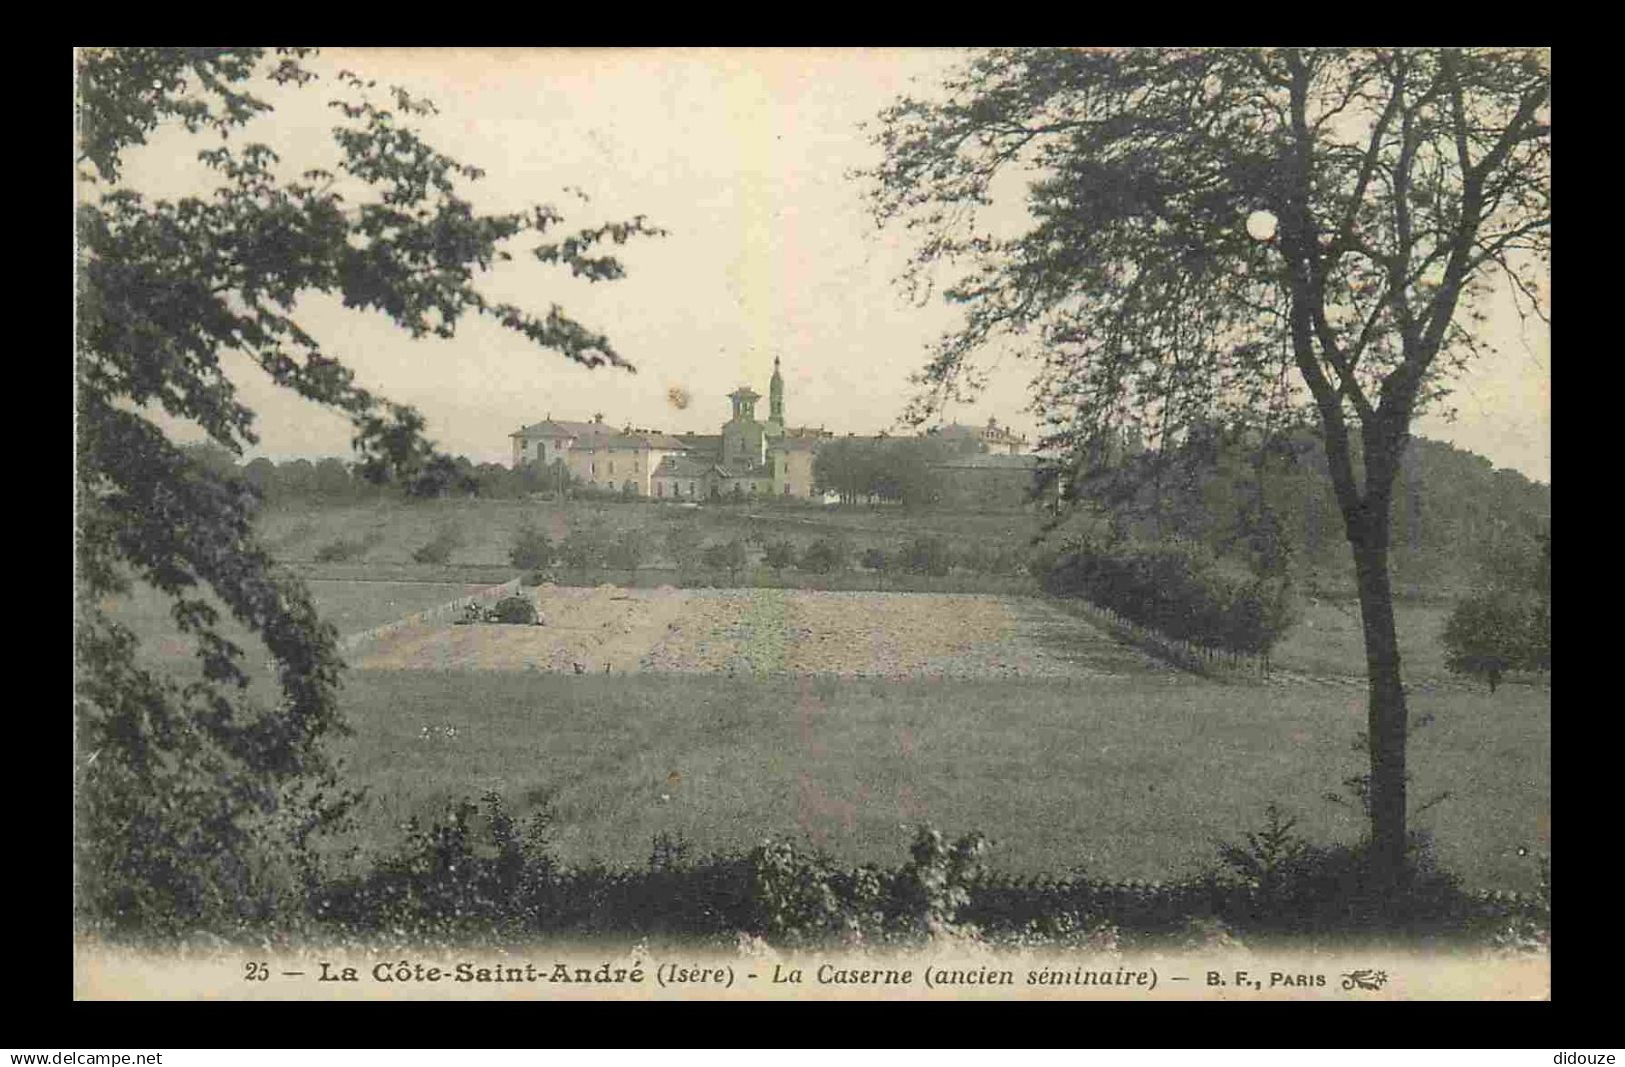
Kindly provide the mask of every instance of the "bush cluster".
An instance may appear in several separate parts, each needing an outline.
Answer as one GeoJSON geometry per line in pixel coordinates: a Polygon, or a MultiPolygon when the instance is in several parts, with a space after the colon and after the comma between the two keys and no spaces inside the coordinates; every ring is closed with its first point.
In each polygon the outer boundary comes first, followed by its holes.
{"type": "Polygon", "coordinates": [[[463,544],[463,540],[460,531],[455,528],[449,527],[439,531],[433,539],[413,552],[412,557],[415,562],[426,564],[443,565],[449,562],[452,552],[463,544]]]}
{"type": "Polygon", "coordinates": [[[319,547],[314,556],[316,562],[326,563],[351,561],[359,558],[384,540],[384,535],[378,531],[371,531],[358,539],[338,538],[319,547]]]}
{"type": "Polygon", "coordinates": [[[1515,671],[1551,671],[1550,601],[1546,598],[1503,590],[1492,590],[1471,595],[1456,606],[1446,623],[1441,637],[1447,650],[1446,667],[1454,672],[1486,679],[1492,692],[1497,688],[1504,674],[1515,671]]]}
{"type": "MultiPolygon", "coordinates": [[[[952,841],[928,825],[916,828],[908,859],[899,866],[845,867],[804,841],[775,838],[747,851],[694,856],[684,841],[659,835],[645,867],[566,866],[550,850],[555,815],[547,804],[524,821],[509,814],[500,795],[488,792],[480,804],[460,800],[429,825],[409,821],[405,839],[358,870],[315,855],[298,839],[281,879],[268,883],[254,905],[192,915],[186,928],[163,932],[169,938],[200,931],[246,941],[273,937],[454,946],[514,944],[543,937],[658,937],[732,947],[742,934],[779,947],[909,946],[947,937],[1015,947],[1065,946],[1116,949],[1124,942],[1145,946],[1188,944],[1193,931],[1245,940],[1304,934],[1323,942],[1390,934],[1520,949],[1549,947],[1549,865],[1543,864],[1540,892],[1528,898],[1466,893],[1419,848],[1410,874],[1397,882],[1371,880],[1360,847],[1314,845],[1293,835],[1291,822],[1272,809],[1263,828],[1221,851],[1220,863],[1187,880],[1168,884],[1110,883],[1084,877],[1010,877],[986,868],[987,840],[974,832],[952,841]]],[[[137,930],[125,929],[121,940],[145,940],[137,930]]],[[[121,932],[92,921],[112,937],[121,932]]]]}
{"type": "Polygon", "coordinates": [[[837,537],[820,537],[811,542],[802,553],[798,563],[799,569],[808,573],[829,574],[845,570],[849,564],[852,553],[852,546],[843,538],[837,537]]]}
{"type": "Polygon", "coordinates": [[[629,528],[618,533],[604,545],[602,557],[605,566],[612,569],[625,570],[636,570],[647,562],[650,552],[648,541],[644,534],[636,528],[629,528]]]}
{"type": "Polygon", "coordinates": [[[775,570],[782,570],[792,566],[796,563],[797,552],[795,544],[787,539],[768,540],[763,544],[764,564],[775,570]]]}
{"type": "Polygon", "coordinates": [[[1257,656],[1266,655],[1294,620],[1289,585],[1281,578],[1234,579],[1220,572],[1211,557],[1183,545],[1101,547],[1085,539],[1067,544],[1054,557],[1042,579],[1047,591],[1057,596],[1078,596],[1136,625],[1205,650],[1257,656]]]}
{"type": "Polygon", "coordinates": [[[737,572],[745,566],[747,561],[747,551],[745,543],[737,538],[726,541],[706,544],[701,553],[701,560],[706,567],[716,570],[726,570],[730,572],[737,572]]]}
{"type": "Polygon", "coordinates": [[[578,528],[572,530],[559,545],[557,553],[557,562],[566,567],[579,570],[602,566],[605,559],[606,540],[601,533],[578,528]]]}
{"type": "Polygon", "coordinates": [[[947,539],[938,535],[927,535],[915,538],[904,546],[901,557],[905,569],[912,573],[945,576],[951,571],[954,561],[954,554],[947,539]]]}
{"type": "Polygon", "coordinates": [[[491,621],[508,624],[534,624],[539,620],[534,602],[529,597],[513,596],[504,598],[494,605],[488,616],[491,621]]]}
{"type": "Polygon", "coordinates": [[[509,553],[510,564],[517,568],[527,570],[543,569],[553,564],[559,553],[548,534],[527,521],[516,531],[509,553]]]}

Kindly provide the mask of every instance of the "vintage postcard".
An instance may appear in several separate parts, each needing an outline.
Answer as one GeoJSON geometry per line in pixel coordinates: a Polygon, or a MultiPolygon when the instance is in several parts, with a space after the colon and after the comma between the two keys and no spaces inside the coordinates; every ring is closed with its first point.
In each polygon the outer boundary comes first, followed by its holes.
{"type": "Polygon", "coordinates": [[[75,995],[82,999],[619,999],[1537,1000],[1550,998],[1550,52],[1546,49],[231,49],[76,49],[75,995]]]}

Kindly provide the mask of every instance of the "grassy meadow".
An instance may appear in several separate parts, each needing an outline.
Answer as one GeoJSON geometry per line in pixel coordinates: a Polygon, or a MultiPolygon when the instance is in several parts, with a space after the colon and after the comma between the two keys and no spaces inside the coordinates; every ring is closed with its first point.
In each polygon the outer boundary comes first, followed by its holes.
{"type": "MultiPolygon", "coordinates": [[[[748,847],[771,835],[805,833],[844,862],[894,862],[905,852],[913,825],[926,820],[950,835],[980,830],[996,841],[992,864],[1014,872],[1062,874],[1072,868],[1110,879],[1170,879],[1214,863],[1217,846],[1260,826],[1264,805],[1277,802],[1316,840],[1352,840],[1363,827],[1359,810],[1324,798],[1366,766],[1354,743],[1366,720],[1364,687],[1299,684],[1260,686],[1180,675],[978,681],[671,674],[474,673],[421,670],[348,671],[341,699],[355,734],[339,744],[354,782],[370,792],[357,826],[364,846],[393,849],[407,817],[434,818],[449,800],[495,790],[520,814],[552,798],[556,850],[563,860],[643,864],[656,834],[680,835],[699,851],[748,847]]],[[[669,522],[695,522],[709,541],[760,532],[804,541],[838,527],[857,543],[892,544],[925,531],[1008,544],[1027,538],[1033,518],[1019,515],[908,516],[898,511],[704,508],[485,501],[271,508],[261,522],[265,540],[279,558],[305,573],[320,609],[345,634],[442,603],[515,575],[506,558],[514,531],[527,520],[561,539],[580,520],[646,527],[654,539],[669,522]],[[447,529],[459,539],[446,565],[414,563],[411,553],[447,529]],[[373,542],[359,558],[313,565],[316,548],[338,539],[373,542]]],[[[1475,887],[1526,890],[1535,886],[1535,859],[1517,851],[1549,848],[1550,689],[1510,684],[1495,694],[1458,687],[1412,694],[1412,751],[1413,809],[1449,791],[1414,822],[1435,835],[1440,861],[1475,887]]],[[[1300,619],[1273,654],[1276,667],[1309,675],[1363,676],[1365,665],[1357,605],[1305,598],[1300,619]]],[[[1404,601],[1395,606],[1408,680],[1445,677],[1439,634],[1447,607],[1404,601]]],[[[144,636],[147,654],[172,662],[192,656],[173,631],[165,598],[143,589],[114,605],[114,615],[144,636]]],[[[237,630],[257,669],[260,647],[237,630]]]]}
{"type": "Polygon", "coordinates": [[[576,525],[599,525],[610,534],[637,528],[649,535],[657,564],[662,534],[675,523],[693,524],[707,540],[718,541],[757,534],[765,538],[784,538],[803,544],[819,536],[842,533],[861,548],[871,544],[895,547],[896,542],[924,534],[940,534],[959,541],[971,539],[994,545],[1023,544],[1037,529],[1035,516],[1021,513],[959,514],[911,514],[894,507],[833,509],[804,505],[708,505],[696,508],[652,502],[610,503],[484,499],[448,499],[408,502],[389,500],[345,505],[287,504],[267,508],[260,521],[261,538],[279,560],[311,564],[321,547],[339,540],[359,541],[370,536],[378,540],[354,561],[370,567],[417,568],[428,574],[434,565],[413,563],[412,553],[446,530],[458,538],[445,568],[506,566],[515,533],[528,522],[558,542],[576,525]]]}
{"type": "MultiPolygon", "coordinates": [[[[1276,802],[1300,819],[1300,832],[1319,840],[1352,840],[1361,826],[1357,810],[1323,799],[1364,764],[1351,745],[1364,723],[1364,692],[1303,686],[1254,688],[1183,679],[1171,685],[1128,676],[1080,683],[875,680],[657,675],[593,676],[358,670],[348,676],[345,701],[356,735],[344,745],[354,780],[371,791],[360,817],[364,840],[387,845],[409,816],[432,817],[452,798],[498,790],[516,812],[529,812],[550,795],[559,819],[553,837],[564,860],[643,863],[655,834],[681,835],[700,851],[751,846],[768,835],[805,833],[845,862],[890,862],[905,851],[912,825],[926,820],[951,835],[978,829],[995,839],[994,864],[1012,871],[1059,873],[1078,866],[1096,877],[1162,879],[1196,870],[1214,859],[1217,845],[1258,827],[1265,804],[1276,802]]],[[[1434,721],[1415,735],[1412,748],[1415,804],[1451,792],[1415,821],[1437,835],[1440,860],[1473,886],[1532,889],[1536,863],[1517,849],[1544,850],[1549,832],[1549,690],[1510,686],[1494,696],[1459,692],[1415,695],[1412,712],[1434,721]]]]}
{"type": "MultiPolygon", "coordinates": [[[[1359,605],[1353,601],[1300,598],[1298,621],[1286,633],[1271,654],[1272,666],[1307,674],[1364,676],[1366,669],[1364,642],[1359,605]]],[[[1395,623],[1401,650],[1402,669],[1407,681],[1436,680],[1449,676],[1445,666],[1446,651],[1439,637],[1451,610],[1449,606],[1400,600],[1395,605],[1395,623]]]]}
{"type": "MultiPolygon", "coordinates": [[[[455,600],[492,584],[392,581],[341,581],[305,579],[321,617],[337,627],[341,635],[353,633],[455,600]]],[[[196,663],[193,639],[179,633],[171,615],[172,600],[151,587],[135,582],[129,595],[107,598],[102,605],[112,619],[132,629],[141,640],[141,653],[150,661],[172,666],[196,663]]],[[[232,618],[222,602],[209,593],[200,595],[221,613],[220,628],[225,636],[243,648],[251,668],[265,659],[264,645],[256,635],[232,618]]],[[[255,677],[264,673],[253,669],[255,677]]]]}

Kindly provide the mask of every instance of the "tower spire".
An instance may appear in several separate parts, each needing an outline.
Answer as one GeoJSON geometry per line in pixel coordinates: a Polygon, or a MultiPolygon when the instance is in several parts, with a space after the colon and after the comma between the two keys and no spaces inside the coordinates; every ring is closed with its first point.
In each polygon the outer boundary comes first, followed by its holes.
{"type": "Polygon", "coordinates": [[[768,425],[771,433],[775,436],[782,435],[784,430],[783,395],[783,380],[780,368],[780,358],[775,354],[773,374],[770,381],[770,401],[768,425]]]}

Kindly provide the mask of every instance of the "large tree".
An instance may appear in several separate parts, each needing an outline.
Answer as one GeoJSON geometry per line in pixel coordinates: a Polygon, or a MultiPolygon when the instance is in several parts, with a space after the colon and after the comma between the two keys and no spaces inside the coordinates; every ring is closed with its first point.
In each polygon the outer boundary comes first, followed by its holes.
{"type": "Polygon", "coordinates": [[[1406,709],[1389,578],[1390,499],[1412,421],[1479,346],[1473,329],[1497,287],[1511,293],[1521,313],[1545,316],[1542,278],[1549,262],[1550,54],[1537,50],[1000,50],[974,56],[930,99],[904,98],[883,113],[874,139],[885,155],[870,177],[876,218],[908,229],[919,241],[907,282],[924,287],[948,273],[947,298],[964,306],[964,324],[947,335],[921,373],[917,417],[978,386],[977,354],[1002,344],[1037,359],[1036,406],[1050,427],[1045,444],[1072,456],[1078,476],[1128,430],[1158,449],[1179,441],[1193,424],[1241,422],[1274,430],[1307,418],[1321,430],[1358,584],[1368,665],[1372,857],[1386,873],[1403,871],[1406,848],[1406,709]],[[1024,178],[1027,214],[1017,225],[989,209],[1005,202],[1009,178],[1024,178]]]}
{"type": "Polygon", "coordinates": [[[630,368],[608,341],[555,306],[539,314],[484,298],[474,282],[527,233],[537,238],[529,254],[592,280],[620,277],[622,266],[601,245],[653,230],[640,218],[560,234],[561,215],[545,205],[520,213],[482,214],[466,196],[481,171],[433,150],[412,128],[433,106],[396,87],[381,105],[376,85],[346,72],[336,78],[332,166],[282,178],[276,151],[240,136],[272,109],[257,93],[315,92],[307,49],[85,49],[76,54],[78,155],[76,384],[77,442],[76,788],[78,904],[96,922],[137,929],[196,925],[255,908],[266,890],[254,834],[279,819],[302,835],[342,809],[342,792],[322,740],[343,725],[335,701],[340,666],[333,629],[320,620],[303,585],[275,569],[253,533],[254,488],[173,444],[156,419],[195,426],[234,456],[255,443],[254,418],[222,366],[223,354],[239,352],[275,383],[349,416],[361,469],[372,481],[434,482],[455,465],[426,442],[422,415],[357,386],[341,358],[298,322],[298,301],[312,294],[333,294],[347,307],[381,312],[413,336],[451,337],[465,313],[486,317],[579,364],[630,368]],[[196,156],[219,175],[213,194],[153,201],[123,181],[125,157],[165,125],[207,135],[196,156]],[[104,612],[104,598],[129,590],[132,580],[152,585],[172,600],[174,624],[195,638],[201,671],[179,678],[138,657],[137,635],[104,612]],[[243,650],[228,638],[218,604],[264,641],[273,662],[280,700],[255,699],[243,650]]]}

